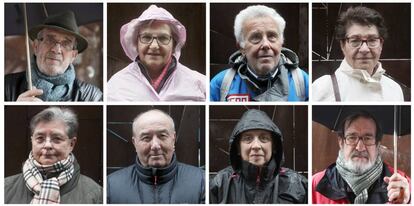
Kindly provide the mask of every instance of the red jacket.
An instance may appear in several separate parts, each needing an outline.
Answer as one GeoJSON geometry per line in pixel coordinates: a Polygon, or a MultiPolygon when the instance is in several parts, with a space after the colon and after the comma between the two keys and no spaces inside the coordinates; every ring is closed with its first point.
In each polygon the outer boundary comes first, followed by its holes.
{"type": "MultiPolygon", "coordinates": [[[[349,187],[345,182],[339,175],[336,169],[335,164],[332,164],[325,170],[315,174],[312,178],[312,204],[351,204],[350,196],[353,200],[355,198],[355,194],[351,191],[349,187]]],[[[384,203],[388,203],[387,188],[386,190],[387,184],[382,180],[386,176],[390,176],[394,173],[394,169],[388,165],[384,163],[383,171],[380,178],[371,186],[368,192],[369,200],[368,198],[367,203],[374,203],[379,204],[384,203]]],[[[398,173],[406,178],[411,186],[409,177],[405,175],[405,173],[399,170],[398,173]]]]}

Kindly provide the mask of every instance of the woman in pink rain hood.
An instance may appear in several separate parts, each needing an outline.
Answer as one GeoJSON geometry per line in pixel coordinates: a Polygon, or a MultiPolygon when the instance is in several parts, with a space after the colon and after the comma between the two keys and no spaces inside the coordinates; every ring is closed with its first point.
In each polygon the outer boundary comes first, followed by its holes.
{"type": "Polygon", "coordinates": [[[205,76],[181,64],[179,60],[181,49],[185,43],[186,39],[186,28],[166,10],[152,4],[148,9],[143,12],[139,17],[122,26],[120,33],[120,39],[122,47],[125,53],[133,62],[123,69],[112,76],[107,85],[108,96],[108,101],[205,101],[205,76]]]}

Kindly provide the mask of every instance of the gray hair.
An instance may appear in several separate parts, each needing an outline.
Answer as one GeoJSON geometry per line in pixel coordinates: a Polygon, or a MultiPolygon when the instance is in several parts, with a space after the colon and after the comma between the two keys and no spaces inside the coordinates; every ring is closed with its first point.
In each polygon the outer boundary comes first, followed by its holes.
{"type": "Polygon", "coordinates": [[[171,124],[171,128],[169,128],[173,131],[175,131],[175,126],[174,121],[170,115],[163,111],[158,109],[152,109],[147,111],[146,111],[139,114],[134,118],[132,128],[133,135],[135,136],[135,133],[134,128],[137,126],[139,118],[145,114],[152,112],[157,112],[162,114],[169,119],[169,120],[171,124]]]}
{"type": "Polygon", "coordinates": [[[66,132],[68,136],[70,139],[76,136],[78,129],[78,125],[79,127],[77,116],[71,109],[67,108],[54,107],[50,107],[48,108],[43,110],[37,114],[31,119],[30,124],[31,133],[33,134],[35,128],[39,123],[43,122],[62,121],[66,126],[66,132]]]}
{"type": "Polygon", "coordinates": [[[271,17],[276,23],[279,31],[278,31],[281,38],[282,44],[284,40],[284,39],[283,35],[286,23],[283,17],[281,17],[279,13],[274,9],[263,5],[253,5],[255,6],[250,6],[243,10],[238,13],[235,19],[234,24],[234,33],[237,43],[239,43],[240,47],[244,48],[245,42],[244,36],[243,33],[243,23],[247,20],[252,19],[256,17],[271,17]]]}

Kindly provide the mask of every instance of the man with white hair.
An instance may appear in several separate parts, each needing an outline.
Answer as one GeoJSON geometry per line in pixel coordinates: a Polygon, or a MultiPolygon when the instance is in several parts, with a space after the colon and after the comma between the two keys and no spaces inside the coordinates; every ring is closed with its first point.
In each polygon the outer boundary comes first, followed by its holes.
{"type": "Polygon", "coordinates": [[[338,140],[340,149],[337,158],[336,163],[331,165],[326,169],[314,175],[312,179],[312,202],[315,204],[378,204],[390,203],[399,204],[406,204],[410,202],[410,178],[400,171],[394,172],[393,168],[384,163],[381,157],[379,149],[380,143],[382,136],[381,128],[374,116],[369,113],[361,111],[350,115],[343,120],[338,140]]]}
{"type": "Polygon", "coordinates": [[[298,57],[293,51],[282,47],[284,40],[283,34],[286,22],[274,9],[266,6],[258,5],[250,6],[243,10],[236,16],[234,24],[234,32],[239,50],[230,56],[229,60],[232,67],[221,72],[212,79],[210,85],[210,101],[306,101],[308,98],[308,75],[298,67],[299,61],[298,57]]]}

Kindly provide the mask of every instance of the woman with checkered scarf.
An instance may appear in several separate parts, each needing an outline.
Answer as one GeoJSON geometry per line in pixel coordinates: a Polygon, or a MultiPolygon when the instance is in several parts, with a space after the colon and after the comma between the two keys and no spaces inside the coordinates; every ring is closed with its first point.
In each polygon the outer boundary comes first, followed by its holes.
{"type": "Polygon", "coordinates": [[[57,204],[62,203],[78,203],[87,204],[102,203],[102,188],[90,178],[80,174],[80,167],[72,151],[76,143],[77,138],[76,136],[78,125],[77,117],[72,111],[66,108],[51,107],[42,111],[33,117],[30,124],[32,148],[28,158],[23,165],[22,173],[5,178],[5,203],[57,204]]]}

